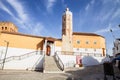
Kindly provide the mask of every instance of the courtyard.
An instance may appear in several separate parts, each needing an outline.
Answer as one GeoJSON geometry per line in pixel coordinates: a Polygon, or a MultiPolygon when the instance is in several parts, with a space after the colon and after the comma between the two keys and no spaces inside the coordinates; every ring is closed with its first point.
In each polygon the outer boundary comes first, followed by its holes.
{"type": "MultiPolygon", "coordinates": [[[[98,65],[96,66],[83,67],[79,68],[69,68],[65,70],[65,73],[43,73],[39,71],[32,71],[16,70],[0,70],[0,80],[104,80],[104,76],[103,65],[98,65]]],[[[118,69],[115,67],[114,66],[115,75],[119,75],[120,74],[118,69]]],[[[108,76],[107,75],[108,79],[108,80],[112,80],[112,77],[108,76]]]]}

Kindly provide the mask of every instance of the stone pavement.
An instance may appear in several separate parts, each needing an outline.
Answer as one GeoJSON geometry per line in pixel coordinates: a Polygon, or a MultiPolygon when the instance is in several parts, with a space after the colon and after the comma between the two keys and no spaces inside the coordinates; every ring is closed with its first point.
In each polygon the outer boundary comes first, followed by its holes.
{"type": "MultiPolygon", "coordinates": [[[[103,68],[102,65],[97,66],[86,67],[78,68],[70,68],[66,69],[66,72],[64,73],[45,73],[33,71],[29,71],[15,70],[0,70],[0,80],[104,80],[103,68]]],[[[117,74],[120,74],[116,68],[115,71],[117,74]]],[[[108,77],[108,80],[112,80],[112,78],[110,77],[108,77]]]]}

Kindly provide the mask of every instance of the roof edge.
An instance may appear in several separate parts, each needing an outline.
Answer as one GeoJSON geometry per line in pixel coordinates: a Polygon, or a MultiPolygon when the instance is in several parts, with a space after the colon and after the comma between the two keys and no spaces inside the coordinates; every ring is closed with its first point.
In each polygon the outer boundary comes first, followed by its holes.
{"type": "Polygon", "coordinates": [[[81,35],[94,36],[99,36],[105,38],[104,36],[96,34],[97,33],[91,33],[79,32],[73,32],[73,35],[81,35]]]}
{"type": "Polygon", "coordinates": [[[2,31],[0,33],[10,34],[23,36],[33,37],[40,38],[44,38],[45,39],[50,38],[56,40],[61,40],[56,38],[50,37],[46,37],[33,35],[25,34],[16,32],[12,32],[2,31]]]}

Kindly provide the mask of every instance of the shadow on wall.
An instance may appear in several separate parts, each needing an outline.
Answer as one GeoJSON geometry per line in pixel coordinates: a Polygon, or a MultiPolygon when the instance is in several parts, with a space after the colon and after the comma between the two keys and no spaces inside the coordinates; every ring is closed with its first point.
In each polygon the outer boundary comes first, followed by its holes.
{"type": "Polygon", "coordinates": [[[65,73],[68,73],[66,74],[62,74],[62,75],[67,77],[67,79],[65,80],[101,80],[102,79],[103,80],[104,78],[103,69],[103,65],[98,65],[99,63],[99,61],[93,57],[91,56],[84,56],[82,59],[82,61],[83,65],[87,65],[86,66],[78,68],[76,67],[77,68],[73,67],[66,69],[65,73]],[[101,75],[98,75],[99,74],[101,75]]]}
{"type": "Polygon", "coordinates": [[[43,40],[36,45],[36,50],[43,50],[43,46],[44,40],[43,40]]]}
{"type": "Polygon", "coordinates": [[[91,56],[85,56],[82,58],[82,62],[83,66],[88,66],[101,64],[98,62],[98,60],[91,56]]]}
{"type": "Polygon", "coordinates": [[[40,56],[40,57],[33,66],[32,68],[33,70],[42,72],[43,70],[43,65],[44,59],[44,55],[40,56]]]}
{"type": "MultiPolygon", "coordinates": [[[[91,56],[84,56],[82,59],[83,65],[86,65],[82,68],[72,68],[66,71],[66,73],[69,73],[69,75],[63,75],[69,77],[65,80],[103,80],[104,78],[104,73],[103,64],[100,64],[100,62],[98,60],[91,56]]],[[[106,61],[106,59],[109,59],[105,57],[105,58],[102,59],[102,63],[104,61],[106,61]]]]}

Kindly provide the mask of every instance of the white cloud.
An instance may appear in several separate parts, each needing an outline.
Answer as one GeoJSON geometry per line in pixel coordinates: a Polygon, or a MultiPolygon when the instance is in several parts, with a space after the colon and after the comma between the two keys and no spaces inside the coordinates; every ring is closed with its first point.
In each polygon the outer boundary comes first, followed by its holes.
{"type": "Polygon", "coordinates": [[[28,20],[28,18],[27,14],[25,14],[26,9],[25,11],[24,9],[26,8],[24,8],[22,3],[20,1],[16,0],[7,0],[7,1],[14,9],[17,13],[19,18],[21,19],[19,20],[26,21],[28,20]]]}
{"type": "MultiPolygon", "coordinates": [[[[5,5],[2,3],[2,0],[0,3],[0,8],[10,15],[11,17],[12,15],[12,18],[18,22],[18,23],[23,24],[23,20],[20,16],[19,18],[15,16],[13,12],[10,10],[12,9],[10,9],[5,5]]],[[[22,28],[26,29],[26,26],[19,26],[22,28]]],[[[10,1],[14,1],[12,0],[7,0],[10,1]]],[[[9,5],[11,2],[9,3],[8,1],[9,5]]],[[[14,8],[13,5],[12,7],[14,8]]],[[[18,4],[17,3],[17,5],[18,5],[18,4]]],[[[18,9],[19,11],[19,8],[18,9]]],[[[21,15],[22,15],[22,14],[21,13],[21,15]]]]}
{"type": "Polygon", "coordinates": [[[89,9],[90,5],[89,3],[85,8],[86,11],[89,9]]]}
{"type": "Polygon", "coordinates": [[[95,3],[95,0],[91,0],[91,2],[86,5],[85,10],[88,11],[91,6],[95,3]]]}
{"type": "Polygon", "coordinates": [[[51,12],[54,5],[56,1],[57,0],[47,0],[46,7],[48,12],[51,12]]]}
{"type": "Polygon", "coordinates": [[[36,27],[35,25],[34,28],[33,27],[31,31],[33,31],[30,33],[37,35],[41,35],[42,33],[40,32],[43,32],[44,27],[42,23],[38,22],[40,23],[36,23],[36,27]]]}
{"type": "Polygon", "coordinates": [[[14,16],[12,12],[1,2],[0,3],[0,8],[9,14],[9,15],[14,16]]]}
{"type": "MultiPolygon", "coordinates": [[[[7,2],[13,9],[16,13],[15,16],[12,12],[11,9],[10,9],[5,5],[1,2],[0,3],[0,8],[6,12],[10,15],[11,15],[13,19],[17,22],[18,25],[19,23],[19,27],[25,30],[25,33],[33,34],[38,35],[44,34],[42,33],[47,31],[44,29],[44,25],[40,22],[38,23],[34,22],[30,23],[30,18],[29,20],[30,15],[26,14],[26,11],[28,13],[26,8],[24,4],[21,4],[23,3],[19,1],[21,0],[6,0],[7,2]]],[[[53,5],[51,4],[53,3],[49,4],[49,7],[53,5]]]]}
{"type": "Polygon", "coordinates": [[[65,9],[67,7],[67,3],[66,5],[65,0],[61,0],[62,4],[62,5],[65,9]]]}
{"type": "Polygon", "coordinates": [[[107,20],[111,20],[111,16],[112,16],[114,12],[114,8],[114,7],[110,9],[112,10],[109,10],[103,9],[100,14],[100,15],[97,16],[98,19],[100,19],[100,21],[105,22],[107,20]]]}
{"type": "Polygon", "coordinates": [[[113,20],[114,18],[119,17],[120,18],[120,8],[116,10],[116,13],[115,11],[112,17],[113,20]]]}
{"type": "Polygon", "coordinates": [[[113,32],[114,31],[120,30],[118,28],[110,26],[112,25],[110,24],[109,23],[108,27],[101,29],[95,32],[95,33],[99,34],[103,34],[109,32],[110,32],[110,28],[113,32]]]}
{"type": "Polygon", "coordinates": [[[51,30],[47,30],[42,22],[39,22],[35,23],[32,25],[37,24],[33,27],[35,28],[31,28],[30,31],[31,34],[43,36],[53,36],[55,34],[51,34],[53,33],[49,31],[51,30]]]}
{"type": "Polygon", "coordinates": [[[101,29],[95,32],[95,33],[102,34],[108,32],[110,32],[110,27],[106,27],[108,28],[101,29]]]}
{"type": "Polygon", "coordinates": [[[89,3],[94,4],[95,2],[95,0],[93,0],[89,3]]]}
{"type": "Polygon", "coordinates": [[[103,15],[103,20],[106,19],[114,20],[113,19],[115,18],[120,17],[120,7],[119,9],[120,5],[120,0],[113,0],[115,1],[111,0],[102,0],[103,5],[101,6],[103,7],[101,11],[101,13],[105,13],[103,15]],[[108,6],[108,4],[109,4],[109,5],[108,6]]]}

